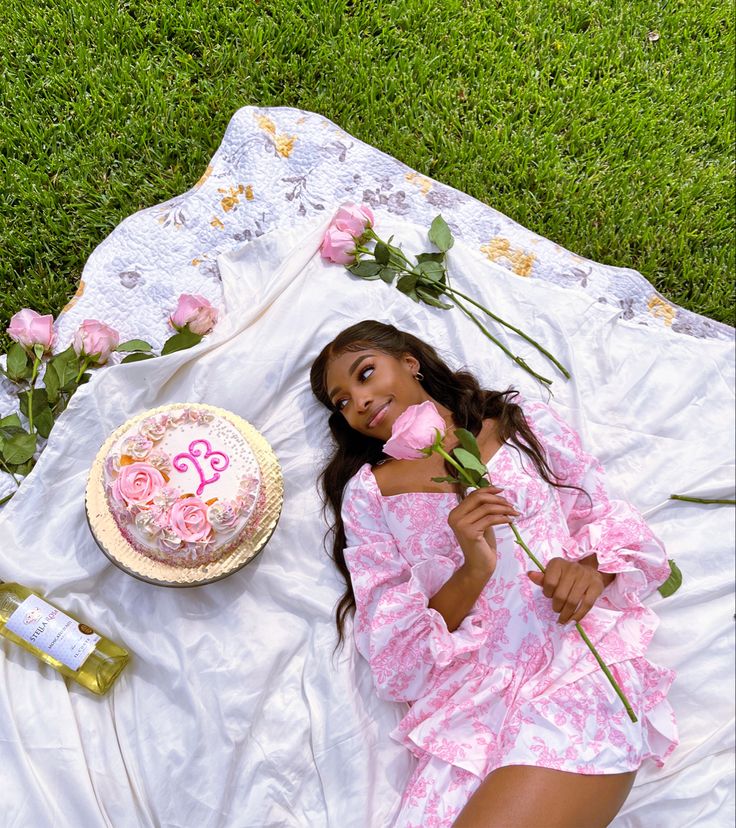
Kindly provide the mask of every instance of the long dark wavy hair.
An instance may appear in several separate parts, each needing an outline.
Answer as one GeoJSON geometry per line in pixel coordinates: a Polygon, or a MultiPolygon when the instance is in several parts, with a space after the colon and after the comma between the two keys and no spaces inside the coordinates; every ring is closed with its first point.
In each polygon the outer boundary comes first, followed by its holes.
{"type": "Polygon", "coordinates": [[[478,435],[485,419],[495,419],[499,441],[510,442],[530,458],[542,478],[552,486],[569,488],[561,484],[547,463],[543,449],[528,424],[521,407],[513,401],[518,392],[513,389],[498,391],[482,389],[475,377],[465,370],[453,372],[432,347],[413,335],[381,322],[368,320],[356,324],[344,330],[323,349],[312,365],[310,373],[311,388],[317,399],[331,412],[328,422],[334,441],[334,450],[320,477],[325,509],[330,508],[334,521],[331,526],[333,537],[332,557],[346,584],[346,590],[336,607],[336,623],[339,647],[344,643],[344,627],[347,616],[355,610],[355,597],[344,555],[346,536],[341,512],[344,492],[347,483],[365,463],[375,464],[388,457],[382,452],[383,442],[354,431],[331,403],[326,384],[326,372],[331,361],[345,353],[373,349],[397,358],[409,354],[418,360],[423,378],[422,385],[430,397],[451,411],[455,425],[478,435]]]}

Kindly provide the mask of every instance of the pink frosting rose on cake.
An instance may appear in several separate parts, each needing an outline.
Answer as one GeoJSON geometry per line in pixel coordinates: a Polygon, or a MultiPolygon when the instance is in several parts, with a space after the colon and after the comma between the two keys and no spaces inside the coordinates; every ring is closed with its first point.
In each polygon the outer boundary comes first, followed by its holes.
{"type": "Polygon", "coordinates": [[[210,534],[212,528],[207,516],[208,506],[200,499],[196,497],[187,497],[176,501],[171,507],[169,515],[169,526],[184,541],[189,543],[205,540],[210,534]]]}
{"type": "Polygon", "coordinates": [[[119,502],[124,503],[127,507],[136,506],[144,506],[152,501],[153,497],[160,488],[164,486],[165,481],[160,471],[148,463],[137,462],[126,466],[122,466],[119,474],[113,485],[112,496],[119,502]]]}

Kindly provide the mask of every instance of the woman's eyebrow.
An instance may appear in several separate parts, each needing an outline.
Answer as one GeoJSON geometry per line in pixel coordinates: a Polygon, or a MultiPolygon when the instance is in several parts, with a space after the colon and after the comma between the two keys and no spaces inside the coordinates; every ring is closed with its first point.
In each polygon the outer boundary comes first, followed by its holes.
{"type": "MultiPolygon", "coordinates": [[[[349,367],[348,372],[349,376],[353,374],[355,370],[362,361],[369,358],[373,356],[373,354],[365,354],[360,356],[353,361],[349,367]]],[[[342,389],[338,386],[328,392],[329,399],[333,399],[334,395],[342,391],[342,389]]]]}

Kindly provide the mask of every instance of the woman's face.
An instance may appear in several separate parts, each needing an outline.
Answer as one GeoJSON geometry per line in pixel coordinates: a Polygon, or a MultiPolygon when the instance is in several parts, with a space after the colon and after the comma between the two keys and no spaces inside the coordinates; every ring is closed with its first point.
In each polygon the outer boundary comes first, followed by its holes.
{"type": "Polygon", "coordinates": [[[399,359],[376,349],[368,349],[343,353],[330,361],[326,371],[326,385],[329,396],[336,410],[340,412],[352,428],[360,433],[384,442],[390,438],[393,424],[399,415],[410,406],[424,402],[430,398],[414,375],[420,370],[417,359],[408,354],[399,359]]]}

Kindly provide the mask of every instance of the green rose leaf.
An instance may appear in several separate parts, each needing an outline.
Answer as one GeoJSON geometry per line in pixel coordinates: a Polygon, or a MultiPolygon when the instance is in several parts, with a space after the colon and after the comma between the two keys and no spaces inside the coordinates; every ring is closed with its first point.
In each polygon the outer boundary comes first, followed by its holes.
{"type": "Polygon", "coordinates": [[[27,461],[21,464],[13,465],[9,464],[8,467],[10,471],[17,475],[22,476],[29,474],[35,464],[35,462],[32,458],[27,461]]]}
{"type": "Polygon", "coordinates": [[[64,411],[68,404],[68,399],[60,396],[58,400],[53,404],[52,411],[55,417],[58,417],[60,413],[64,411]]]}
{"type": "Polygon", "coordinates": [[[442,263],[445,255],[443,251],[438,253],[423,253],[419,254],[416,258],[417,262],[420,263],[427,261],[442,263]]]}
{"type": "Polygon", "coordinates": [[[445,252],[453,246],[454,240],[449,227],[440,214],[432,221],[428,235],[429,240],[438,247],[440,251],[445,252]]]}
{"type": "Polygon", "coordinates": [[[162,350],[162,355],[166,355],[178,351],[190,348],[198,344],[202,340],[202,336],[195,334],[188,330],[183,330],[168,339],[164,344],[162,350]]]}
{"type": "Polygon", "coordinates": [[[461,482],[458,478],[447,476],[442,477],[432,477],[431,480],[435,482],[442,483],[446,482],[454,484],[461,484],[461,482]]]}
{"type": "Polygon", "coordinates": [[[484,478],[482,474],[475,469],[469,468],[464,468],[463,473],[459,475],[463,486],[472,486],[475,488],[482,488],[484,484],[483,482],[484,478]]]}
{"type": "Polygon", "coordinates": [[[482,475],[486,474],[487,470],[485,464],[479,458],[475,457],[472,453],[461,447],[459,447],[454,449],[452,453],[461,465],[468,470],[474,471],[482,475]]]}
{"type": "Polygon", "coordinates": [[[376,244],[373,252],[376,262],[382,265],[389,265],[391,258],[391,252],[387,244],[379,241],[376,244]]]}
{"type": "Polygon", "coordinates": [[[58,374],[54,364],[49,362],[46,368],[43,379],[44,385],[50,402],[54,403],[58,400],[60,392],[60,382],[58,374]]]}
{"type": "MultiPolygon", "coordinates": [[[[41,413],[43,409],[48,407],[49,402],[47,393],[44,388],[37,388],[33,390],[31,398],[31,406],[34,420],[41,413]]],[[[29,415],[29,396],[26,392],[19,396],[20,410],[27,418],[29,415]]]]}
{"type": "Polygon", "coordinates": [[[73,346],[69,346],[66,350],[58,354],[50,360],[47,368],[47,372],[49,366],[53,365],[59,379],[59,384],[60,390],[69,393],[74,391],[77,384],[76,380],[80,365],[79,358],[75,352],[73,346]]]}
{"type": "Polygon", "coordinates": [[[41,410],[38,414],[34,414],[34,427],[43,438],[48,438],[54,424],[54,418],[51,410],[48,406],[41,410]]]}
{"type": "Polygon", "coordinates": [[[439,282],[444,275],[445,271],[444,267],[441,263],[434,261],[424,261],[417,264],[417,269],[428,279],[433,282],[439,282]]]}
{"type": "Polygon", "coordinates": [[[22,464],[31,459],[36,449],[36,436],[23,432],[14,435],[5,439],[3,447],[3,456],[6,463],[10,465],[17,465],[22,464]]]}
{"type": "Polygon", "coordinates": [[[133,353],[128,355],[122,359],[120,364],[129,363],[146,360],[150,359],[155,358],[156,355],[152,353],[133,353]]]}
{"type": "Polygon", "coordinates": [[[417,294],[421,300],[430,305],[442,309],[451,309],[453,306],[449,304],[442,302],[428,291],[418,287],[417,290],[417,294]]]}
{"type": "Polygon", "coordinates": [[[682,583],[682,574],[679,568],[673,559],[667,559],[670,567],[670,577],[657,589],[663,597],[668,597],[678,590],[682,583]]]}
{"type": "Polygon", "coordinates": [[[389,264],[397,270],[399,271],[405,269],[406,264],[400,249],[389,245],[390,257],[389,264]]]}
{"type": "Polygon", "coordinates": [[[358,277],[370,280],[378,278],[382,268],[382,265],[374,261],[364,260],[349,267],[348,270],[358,277]]]}
{"type": "Polygon", "coordinates": [[[413,294],[419,277],[415,274],[407,274],[398,279],[396,286],[399,291],[407,295],[413,294]]]}
{"type": "Polygon", "coordinates": [[[397,274],[397,270],[387,267],[383,267],[379,273],[380,277],[385,283],[390,284],[392,283],[397,274]]]}
{"type": "Polygon", "coordinates": [[[7,416],[0,419],[0,430],[7,429],[13,429],[17,428],[22,429],[22,425],[20,419],[17,414],[12,414],[7,416]]]}
{"type": "Polygon", "coordinates": [[[481,454],[475,436],[469,431],[465,429],[456,429],[454,433],[463,448],[472,455],[479,461],[481,461],[481,454]]]}
{"type": "Polygon", "coordinates": [[[115,350],[119,352],[140,351],[149,352],[152,350],[152,346],[144,340],[138,339],[132,339],[119,344],[115,350]]]}
{"type": "Polygon", "coordinates": [[[26,352],[19,344],[14,342],[8,350],[7,355],[6,369],[9,379],[15,382],[30,378],[32,372],[32,368],[26,352]]]}

